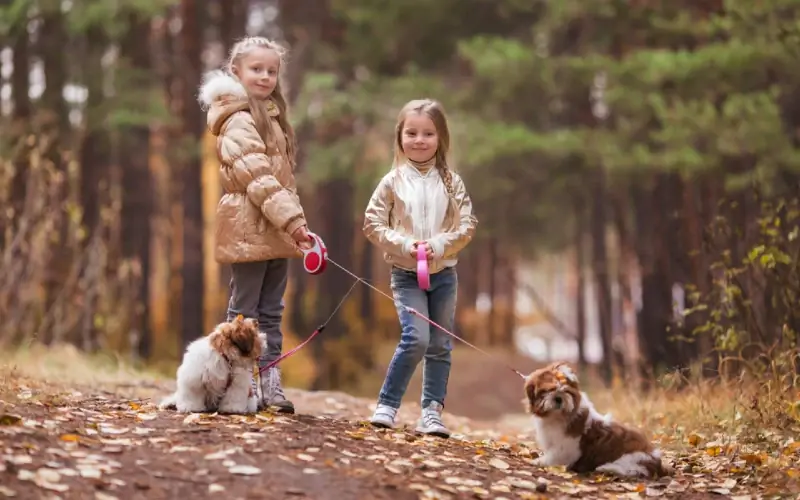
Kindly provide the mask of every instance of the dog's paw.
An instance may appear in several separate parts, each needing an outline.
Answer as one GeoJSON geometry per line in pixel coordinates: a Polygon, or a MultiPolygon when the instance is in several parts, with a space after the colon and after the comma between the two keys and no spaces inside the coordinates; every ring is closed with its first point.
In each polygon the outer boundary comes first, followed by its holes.
{"type": "Polygon", "coordinates": [[[254,396],[252,396],[248,398],[248,400],[246,412],[249,413],[256,413],[258,410],[258,397],[254,396]]]}

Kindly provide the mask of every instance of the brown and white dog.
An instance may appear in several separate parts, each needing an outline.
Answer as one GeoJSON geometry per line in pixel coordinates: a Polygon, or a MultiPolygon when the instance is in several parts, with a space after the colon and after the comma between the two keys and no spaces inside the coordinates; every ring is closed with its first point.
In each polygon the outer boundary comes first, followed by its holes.
{"type": "Polygon", "coordinates": [[[182,362],[177,371],[177,390],[160,403],[160,409],[176,409],[180,412],[214,412],[236,414],[253,413],[257,411],[257,395],[252,392],[251,385],[255,364],[264,348],[265,339],[259,334],[256,320],[239,316],[229,322],[224,322],[217,325],[213,332],[194,341],[187,347],[182,362]]]}
{"type": "Polygon", "coordinates": [[[612,421],[610,414],[602,415],[597,412],[586,394],[580,391],[577,376],[566,363],[557,362],[533,372],[527,377],[524,385],[527,398],[527,409],[533,416],[536,440],[544,454],[534,461],[535,465],[544,466],[564,465],[573,472],[584,473],[594,471],[619,475],[625,477],[659,477],[670,474],[671,470],[661,462],[661,450],[655,449],[642,432],[612,421]]]}

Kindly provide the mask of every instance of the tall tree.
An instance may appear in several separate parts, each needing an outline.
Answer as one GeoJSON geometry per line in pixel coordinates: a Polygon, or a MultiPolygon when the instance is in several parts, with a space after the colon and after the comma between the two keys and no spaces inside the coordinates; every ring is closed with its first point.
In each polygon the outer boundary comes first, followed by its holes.
{"type": "Polygon", "coordinates": [[[181,320],[181,339],[184,346],[202,334],[203,330],[203,293],[204,289],[202,187],[200,146],[205,125],[202,112],[195,98],[203,69],[202,62],[205,15],[204,4],[197,0],[181,0],[180,7],[182,26],[180,34],[181,74],[181,120],[188,153],[184,159],[181,172],[183,212],[183,248],[181,320]]]}
{"type": "MultiPolygon", "coordinates": [[[[151,217],[153,213],[153,189],[149,161],[150,156],[148,116],[139,117],[130,110],[131,114],[121,125],[119,129],[123,192],[122,207],[122,242],[123,256],[133,263],[138,286],[134,295],[131,315],[130,328],[136,341],[132,347],[144,360],[150,357],[152,345],[150,326],[150,304],[149,297],[151,269],[151,217]]],[[[120,43],[122,91],[127,96],[147,96],[154,86],[150,76],[152,69],[150,41],[151,35],[150,20],[144,13],[125,9],[123,14],[127,22],[127,29],[120,43]]]]}

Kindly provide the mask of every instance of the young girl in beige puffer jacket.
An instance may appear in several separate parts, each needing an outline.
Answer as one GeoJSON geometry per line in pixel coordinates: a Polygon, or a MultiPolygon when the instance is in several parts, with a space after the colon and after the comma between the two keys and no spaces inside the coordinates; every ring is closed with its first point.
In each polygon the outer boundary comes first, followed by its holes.
{"type": "MultiPolygon", "coordinates": [[[[248,37],[235,44],[224,70],[211,72],[205,78],[200,91],[200,101],[207,110],[207,125],[216,139],[223,191],[216,213],[216,261],[232,266],[231,294],[227,315],[229,321],[238,315],[258,320],[260,331],[266,336],[267,348],[259,363],[261,368],[281,355],[282,347],[281,321],[284,307],[283,296],[287,286],[288,259],[302,257],[301,247],[311,246],[304,211],[297,195],[294,174],[296,138],[287,116],[287,105],[280,86],[279,75],[283,65],[284,50],[277,43],[262,37],[248,37]]],[[[260,408],[271,406],[282,412],[294,413],[294,406],[284,395],[278,367],[273,367],[260,377],[260,408]]]]}

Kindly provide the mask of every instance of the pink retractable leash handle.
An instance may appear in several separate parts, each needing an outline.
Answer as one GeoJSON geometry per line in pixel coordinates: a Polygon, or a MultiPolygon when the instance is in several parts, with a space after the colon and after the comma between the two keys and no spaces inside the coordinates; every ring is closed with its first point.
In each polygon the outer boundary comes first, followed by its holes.
{"type": "Polygon", "coordinates": [[[428,262],[426,249],[427,245],[421,242],[417,247],[417,274],[419,287],[424,290],[428,290],[430,287],[430,279],[428,262]]]}
{"type": "Polygon", "coordinates": [[[305,271],[313,275],[321,274],[326,269],[328,258],[328,251],[322,239],[314,233],[308,232],[314,245],[309,249],[301,248],[303,255],[303,263],[305,271]]]}

